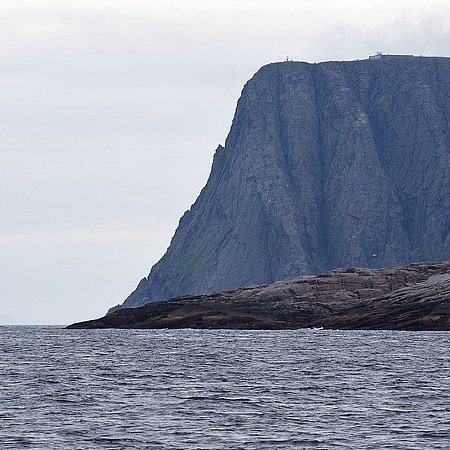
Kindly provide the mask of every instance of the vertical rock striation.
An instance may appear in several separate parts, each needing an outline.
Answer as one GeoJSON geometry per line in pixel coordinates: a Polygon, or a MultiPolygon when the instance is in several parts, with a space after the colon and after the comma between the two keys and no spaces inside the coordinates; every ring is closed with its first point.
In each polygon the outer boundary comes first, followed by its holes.
{"type": "Polygon", "coordinates": [[[244,87],[226,143],[216,150],[210,176],[194,205],[183,215],[167,252],[120,307],[136,307],[148,302],[189,294],[205,293],[322,272],[338,267],[358,266],[371,268],[396,265],[416,261],[450,259],[450,58],[382,58],[384,59],[313,64],[290,62],[270,64],[260,69],[244,87]]]}

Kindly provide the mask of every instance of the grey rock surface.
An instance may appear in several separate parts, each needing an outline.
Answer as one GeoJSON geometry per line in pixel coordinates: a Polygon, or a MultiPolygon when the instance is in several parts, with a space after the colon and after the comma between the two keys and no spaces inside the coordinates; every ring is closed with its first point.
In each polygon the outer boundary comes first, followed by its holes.
{"type": "Polygon", "coordinates": [[[229,329],[287,329],[310,328],[345,329],[372,329],[450,331],[450,261],[427,263],[416,263],[400,267],[376,269],[359,268],[339,269],[314,276],[304,276],[285,281],[278,281],[269,285],[259,285],[205,295],[185,296],[158,302],[151,302],[141,307],[122,309],[99,319],[73,324],[67,328],[137,328],[144,329],[167,328],[229,329]]]}
{"type": "Polygon", "coordinates": [[[183,215],[167,252],[120,307],[136,307],[146,303],[188,294],[202,294],[310,274],[316,274],[339,267],[354,266],[372,268],[398,265],[410,262],[450,259],[450,58],[391,58],[369,60],[319,63],[287,62],[270,64],[260,69],[244,87],[226,143],[216,150],[209,180],[191,209],[183,215]]]}

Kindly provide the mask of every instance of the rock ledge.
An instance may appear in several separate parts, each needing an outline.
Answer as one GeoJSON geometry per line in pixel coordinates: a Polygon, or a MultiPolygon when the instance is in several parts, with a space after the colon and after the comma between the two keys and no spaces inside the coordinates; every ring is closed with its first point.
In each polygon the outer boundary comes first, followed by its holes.
{"type": "Polygon", "coordinates": [[[450,261],[429,263],[415,263],[407,266],[381,269],[366,269],[356,268],[340,269],[314,276],[305,276],[285,281],[279,281],[269,285],[257,285],[208,295],[186,296],[148,304],[138,308],[123,309],[99,319],[72,324],[67,328],[76,329],[109,328],[142,329],[171,328],[224,329],[292,329],[318,327],[329,329],[381,329],[404,330],[450,330],[450,261]]]}

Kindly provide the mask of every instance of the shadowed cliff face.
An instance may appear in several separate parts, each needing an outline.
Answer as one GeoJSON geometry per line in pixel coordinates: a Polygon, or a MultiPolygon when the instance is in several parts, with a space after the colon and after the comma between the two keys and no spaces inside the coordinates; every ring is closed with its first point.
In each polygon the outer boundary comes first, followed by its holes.
{"type": "Polygon", "coordinates": [[[300,275],[318,273],[338,267],[355,266],[373,268],[423,260],[450,259],[450,58],[416,58],[387,58],[376,61],[332,62],[313,64],[290,62],[271,64],[260,69],[244,87],[225,146],[217,148],[209,180],[194,205],[183,216],[167,252],[124,303],[123,307],[134,307],[152,301],[188,294],[207,293],[257,283],[267,283],[300,275]]]}

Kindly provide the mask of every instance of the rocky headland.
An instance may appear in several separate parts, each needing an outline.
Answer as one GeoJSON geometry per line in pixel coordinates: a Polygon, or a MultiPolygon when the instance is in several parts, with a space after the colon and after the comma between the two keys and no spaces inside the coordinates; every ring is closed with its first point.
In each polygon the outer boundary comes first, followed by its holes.
{"type": "Polygon", "coordinates": [[[435,330],[450,330],[450,261],[430,263],[417,263],[401,267],[378,269],[352,268],[334,270],[323,274],[301,277],[266,285],[257,285],[206,295],[187,296],[147,304],[141,307],[118,310],[100,319],[73,324],[68,327],[78,329],[103,328],[134,328],[139,329],[172,328],[223,329],[290,329],[307,328],[348,329],[435,330]]]}
{"type": "MultiPolygon", "coordinates": [[[[166,253],[123,304],[111,309],[137,307],[147,303],[185,295],[211,293],[253,284],[271,283],[302,275],[323,273],[338,267],[389,267],[420,261],[450,260],[450,58],[434,57],[391,56],[377,60],[326,62],[315,64],[291,61],[263,66],[245,85],[225,144],[217,148],[208,182],[193,205],[183,216],[166,253]]],[[[315,298],[313,286],[328,286],[318,279],[312,278],[304,281],[245,290],[229,294],[220,294],[219,298],[263,298],[274,290],[305,288],[311,283],[311,296],[315,298]]],[[[194,304],[208,305],[218,301],[216,296],[176,300],[188,309],[194,304]]],[[[320,303],[296,302],[300,309],[327,310],[331,301],[321,297],[320,303]]],[[[281,304],[269,302],[279,312],[279,321],[273,325],[282,327],[288,317],[283,316],[281,304]]],[[[363,279],[369,275],[333,272],[330,278],[351,277],[363,279]]],[[[251,308],[263,322],[264,306],[251,308]]],[[[349,302],[355,296],[349,291],[349,302]]],[[[286,297],[282,302],[294,301],[286,297]]],[[[228,320],[224,309],[224,323],[228,320]]]]}

